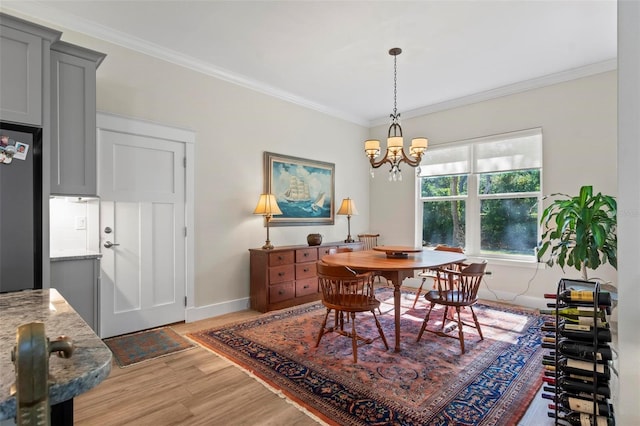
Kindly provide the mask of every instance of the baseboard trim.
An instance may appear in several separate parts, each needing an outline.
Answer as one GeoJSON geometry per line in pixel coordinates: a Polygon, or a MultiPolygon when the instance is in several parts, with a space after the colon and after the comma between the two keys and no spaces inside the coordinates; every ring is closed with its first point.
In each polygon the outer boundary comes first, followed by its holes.
{"type": "Polygon", "coordinates": [[[185,320],[187,323],[235,312],[245,310],[249,308],[249,303],[250,299],[247,297],[204,306],[186,308],[185,320]]]}
{"type": "Polygon", "coordinates": [[[546,305],[549,301],[540,296],[531,296],[501,291],[490,291],[486,289],[480,288],[478,292],[478,298],[485,300],[511,304],[534,309],[549,309],[546,305]]]}

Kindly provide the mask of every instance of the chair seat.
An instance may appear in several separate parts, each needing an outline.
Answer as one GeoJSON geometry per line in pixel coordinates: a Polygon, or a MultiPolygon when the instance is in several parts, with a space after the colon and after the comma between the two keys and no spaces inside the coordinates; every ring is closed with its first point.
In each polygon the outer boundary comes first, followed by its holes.
{"type": "Polygon", "coordinates": [[[469,295],[462,292],[456,291],[444,291],[432,290],[427,292],[424,296],[427,301],[439,304],[445,304],[451,306],[467,306],[472,305],[476,303],[478,299],[477,298],[468,298],[469,295]]]}
{"type": "Polygon", "coordinates": [[[326,298],[323,302],[326,307],[346,312],[367,312],[379,308],[381,302],[376,299],[360,294],[337,294],[326,298]]]}

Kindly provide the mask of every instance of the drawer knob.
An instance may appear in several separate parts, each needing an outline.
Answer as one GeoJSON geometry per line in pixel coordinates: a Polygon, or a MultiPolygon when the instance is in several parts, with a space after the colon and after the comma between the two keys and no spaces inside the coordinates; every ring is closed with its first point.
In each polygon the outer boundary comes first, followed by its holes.
{"type": "Polygon", "coordinates": [[[278,260],[282,260],[284,258],[281,256],[282,255],[278,256],[278,260]]]}
{"type": "Polygon", "coordinates": [[[309,253],[306,253],[306,251],[303,255],[304,257],[308,257],[309,253]]]}
{"type": "Polygon", "coordinates": [[[309,287],[309,285],[305,285],[304,287],[303,285],[303,289],[308,289],[309,287]]]}
{"type": "Polygon", "coordinates": [[[284,272],[279,272],[278,275],[280,276],[284,276],[285,275],[284,272]]]}
{"type": "Polygon", "coordinates": [[[279,290],[278,293],[279,295],[283,295],[284,293],[284,291],[283,290],[279,290]]]}
{"type": "Polygon", "coordinates": [[[304,271],[305,272],[309,272],[309,268],[304,268],[303,272],[304,271]]]}

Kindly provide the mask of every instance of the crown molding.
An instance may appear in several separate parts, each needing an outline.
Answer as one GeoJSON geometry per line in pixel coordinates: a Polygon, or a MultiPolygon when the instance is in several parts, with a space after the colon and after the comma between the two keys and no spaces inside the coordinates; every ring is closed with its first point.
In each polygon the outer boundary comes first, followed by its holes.
{"type": "MultiPolygon", "coordinates": [[[[617,59],[612,59],[596,63],[520,82],[471,95],[458,98],[434,104],[411,110],[402,113],[403,119],[413,118],[467,105],[515,94],[573,80],[610,71],[617,70],[617,59]]],[[[388,124],[388,117],[385,117],[369,121],[369,127],[373,127],[388,124]]]]}

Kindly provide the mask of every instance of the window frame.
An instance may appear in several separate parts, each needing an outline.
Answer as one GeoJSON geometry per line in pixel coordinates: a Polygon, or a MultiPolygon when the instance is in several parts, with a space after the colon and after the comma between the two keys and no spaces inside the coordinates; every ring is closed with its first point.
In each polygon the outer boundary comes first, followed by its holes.
{"type": "MultiPolygon", "coordinates": [[[[467,175],[467,194],[463,195],[439,196],[422,197],[422,177],[428,177],[418,172],[416,179],[416,219],[415,236],[417,245],[422,245],[424,202],[439,201],[464,200],[465,204],[465,253],[471,257],[489,258],[508,261],[518,261],[530,263],[538,263],[535,254],[527,255],[481,253],[481,203],[485,200],[502,200],[528,198],[537,198],[537,215],[538,219],[542,211],[543,183],[542,147],[543,139],[542,129],[534,128],[525,130],[454,142],[437,145],[430,149],[439,150],[467,147],[469,169],[467,173],[435,174],[430,176],[440,176],[467,175]],[[492,173],[487,171],[481,172],[476,172],[477,146],[487,142],[507,141],[519,136],[539,136],[539,166],[528,169],[539,169],[539,191],[492,194],[479,194],[479,182],[481,174],[492,173]]],[[[536,226],[536,241],[540,241],[541,233],[540,226],[536,226]]],[[[501,172],[506,172],[526,169],[520,168],[501,170],[501,172]]]]}

